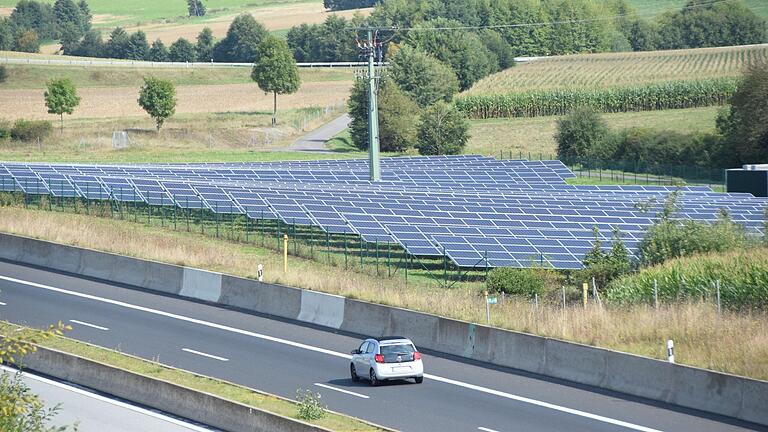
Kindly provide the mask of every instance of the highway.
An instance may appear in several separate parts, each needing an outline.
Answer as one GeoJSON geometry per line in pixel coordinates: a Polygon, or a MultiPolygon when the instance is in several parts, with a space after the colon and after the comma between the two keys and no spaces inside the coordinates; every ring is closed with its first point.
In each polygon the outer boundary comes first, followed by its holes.
{"type": "Polygon", "coordinates": [[[290,398],[301,388],[320,392],[324,403],[331,409],[404,431],[498,431],[726,431],[767,430],[734,421],[557,381],[518,371],[492,367],[425,352],[425,383],[397,382],[374,388],[364,383],[353,383],[348,375],[349,351],[359,346],[359,338],[302,324],[146,292],[0,261],[0,319],[41,328],[60,320],[73,326],[70,337],[206,375],[220,378],[290,398]]]}
{"type": "MultiPolygon", "coordinates": [[[[213,432],[217,430],[192,424],[153,410],[140,407],[74,386],[24,371],[22,379],[34,394],[38,395],[48,409],[59,405],[59,410],[46,426],[77,426],[78,432],[101,432],[106,431],[117,432],[152,431],[175,432],[213,432]]],[[[9,373],[17,373],[14,369],[2,366],[3,370],[9,373]]]]}

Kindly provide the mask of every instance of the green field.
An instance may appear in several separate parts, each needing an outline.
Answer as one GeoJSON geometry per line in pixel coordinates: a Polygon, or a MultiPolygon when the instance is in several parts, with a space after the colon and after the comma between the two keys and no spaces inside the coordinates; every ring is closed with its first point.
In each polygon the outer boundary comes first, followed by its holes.
{"type": "Polygon", "coordinates": [[[748,65],[768,60],[768,45],[751,47],[735,47],[643,52],[585,54],[552,57],[519,65],[490,76],[480,81],[461,95],[481,95],[505,93],[517,93],[535,90],[549,90],[563,88],[601,89],[607,87],[622,87],[682,80],[736,77],[740,76],[748,65]]]}
{"type": "MultiPolygon", "coordinates": [[[[304,0],[205,0],[208,13],[205,17],[189,19],[185,2],[178,1],[129,0],[125,1],[103,0],[87,0],[94,17],[94,24],[98,27],[102,26],[111,27],[118,25],[134,25],[148,21],[173,20],[182,18],[186,21],[203,22],[215,16],[225,14],[235,14],[244,10],[262,7],[277,6],[301,3],[312,3],[304,0]]],[[[14,8],[18,0],[0,0],[0,7],[14,8]]],[[[52,4],[55,0],[41,0],[52,4]]]]}
{"type": "MultiPolygon", "coordinates": [[[[628,3],[636,9],[637,13],[646,18],[651,18],[654,16],[670,11],[678,10],[684,6],[686,2],[685,0],[628,0],[628,3]]],[[[768,4],[763,0],[744,0],[744,3],[759,16],[768,18],[768,4]]]]}
{"type": "MultiPolygon", "coordinates": [[[[557,126],[558,115],[546,117],[528,117],[501,119],[475,120],[471,121],[470,140],[465,152],[496,156],[504,152],[505,157],[529,157],[535,159],[556,157],[556,144],[554,138],[557,126]]],[[[707,107],[678,110],[650,111],[608,114],[603,115],[610,127],[617,129],[640,127],[661,130],[674,130],[680,132],[708,132],[714,130],[717,113],[722,108],[716,107],[707,107]]]]}

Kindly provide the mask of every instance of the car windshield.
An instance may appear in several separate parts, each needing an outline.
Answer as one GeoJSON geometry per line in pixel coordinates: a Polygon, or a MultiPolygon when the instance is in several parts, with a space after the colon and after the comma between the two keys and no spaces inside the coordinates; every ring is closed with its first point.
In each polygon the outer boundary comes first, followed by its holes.
{"type": "Polygon", "coordinates": [[[382,355],[405,354],[409,354],[415,352],[414,345],[402,343],[404,344],[383,345],[380,347],[382,355]]]}

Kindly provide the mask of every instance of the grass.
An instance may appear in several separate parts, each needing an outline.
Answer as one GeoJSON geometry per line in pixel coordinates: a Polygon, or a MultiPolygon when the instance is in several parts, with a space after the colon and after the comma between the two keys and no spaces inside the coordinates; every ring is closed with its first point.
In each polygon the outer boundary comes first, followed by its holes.
{"type": "MultiPolygon", "coordinates": [[[[638,14],[648,18],[670,11],[680,10],[686,4],[686,0],[628,0],[629,4],[634,7],[638,14]]],[[[768,20],[768,8],[763,0],[744,0],[744,3],[756,14],[768,20]]]]}
{"type": "MultiPolygon", "coordinates": [[[[185,387],[287,417],[297,419],[297,404],[292,401],[225,381],[211,378],[183,370],[169,367],[160,363],[144,360],[137,357],[63,337],[55,337],[39,343],[40,346],[68,353],[155,379],[173,383],[185,387]]],[[[325,418],[310,423],[336,431],[375,431],[384,430],[352,417],[330,412],[325,418]]],[[[20,331],[32,331],[10,323],[0,323],[0,335],[20,331]]]]}
{"type": "Polygon", "coordinates": [[[367,155],[367,152],[362,152],[353,144],[351,135],[351,131],[348,129],[344,130],[332,138],[326,143],[326,147],[330,150],[335,152],[344,153],[357,153],[362,156],[367,155]]]}
{"type": "MultiPolygon", "coordinates": [[[[554,138],[557,128],[558,116],[543,117],[476,120],[471,121],[470,140],[464,153],[498,156],[504,151],[504,158],[555,158],[557,145],[554,138]]],[[[604,114],[603,117],[612,129],[622,129],[640,127],[661,130],[673,130],[684,133],[713,131],[719,107],[707,107],[690,109],[604,114]]]]}
{"type": "Polygon", "coordinates": [[[286,151],[290,143],[306,131],[318,126],[336,115],[333,111],[326,114],[325,109],[310,109],[289,110],[279,113],[279,123],[276,129],[271,128],[271,112],[204,114],[183,114],[172,117],[160,132],[155,132],[153,121],[147,117],[120,119],[88,119],[66,120],[63,135],[56,129],[51,137],[39,143],[0,140],[0,159],[19,161],[95,163],[172,162],[212,162],[267,161],[294,159],[339,158],[339,155],[293,152],[286,151]],[[131,145],[126,149],[115,149],[112,144],[112,131],[127,130],[131,145]]]}
{"type": "Polygon", "coordinates": [[[739,77],[747,66],[768,59],[768,45],[755,47],[734,47],[642,52],[585,54],[553,57],[522,64],[487,77],[477,83],[462,95],[475,95],[522,92],[534,90],[549,90],[561,88],[574,89],[578,88],[591,89],[632,86],[681,80],[732,77],[739,77]]]}
{"type": "MultiPolygon", "coordinates": [[[[224,272],[251,278],[255,276],[255,263],[264,263],[266,281],[306,288],[389,305],[427,312],[473,322],[485,322],[485,307],[480,284],[461,284],[449,289],[430,283],[427,278],[412,278],[405,286],[402,273],[389,278],[368,271],[323,264],[323,259],[313,260],[290,257],[289,273],[282,273],[281,254],[265,248],[132,222],[65,213],[6,207],[0,209],[0,231],[17,234],[148,259],[224,272]]],[[[762,379],[768,379],[768,316],[762,312],[717,315],[712,303],[672,303],[657,310],[644,306],[600,308],[591,304],[587,309],[579,306],[576,288],[568,288],[568,306],[563,309],[560,291],[550,293],[536,310],[527,300],[503,298],[492,310],[492,322],[495,326],[663,359],[665,355],[664,343],[668,339],[675,339],[677,362],[762,379]]]]}

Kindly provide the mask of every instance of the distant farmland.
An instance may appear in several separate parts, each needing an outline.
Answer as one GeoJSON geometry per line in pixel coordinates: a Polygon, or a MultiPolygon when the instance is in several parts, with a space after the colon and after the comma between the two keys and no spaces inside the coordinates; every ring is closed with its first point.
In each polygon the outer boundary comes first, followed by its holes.
{"type": "Polygon", "coordinates": [[[749,64],[768,60],[768,44],[750,47],[720,48],[642,52],[585,54],[554,57],[519,65],[483,79],[464,94],[471,95],[516,92],[565,88],[597,88],[625,86],[694,79],[733,77],[739,76],[749,64]]]}
{"type": "Polygon", "coordinates": [[[622,112],[690,108],[723,104],[727,102],[735,89],[739,77],[749,65],[768,60],[768,44],[757,46],[629,53],[614,53],[561,56],[532,61],[487,77],[456,98],[456,105],[471,118],[527,117],[565,114],[577,106],[589,106],[601,112],[622,112]]]}

